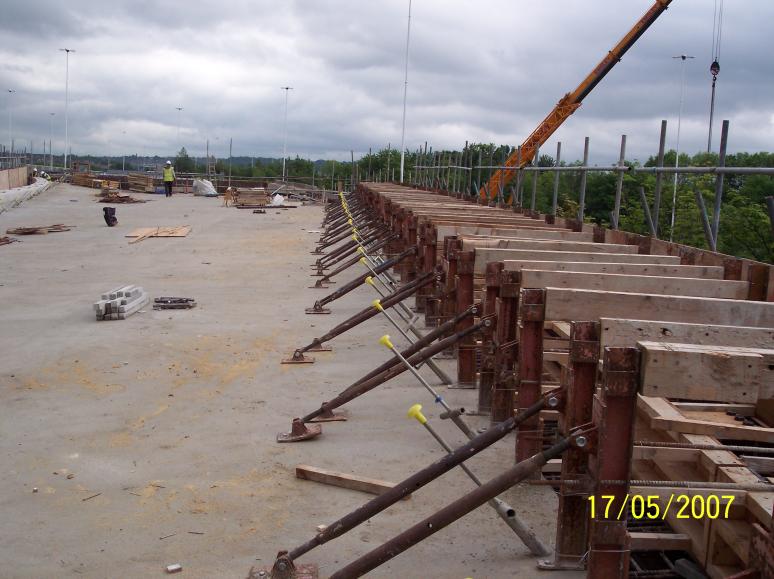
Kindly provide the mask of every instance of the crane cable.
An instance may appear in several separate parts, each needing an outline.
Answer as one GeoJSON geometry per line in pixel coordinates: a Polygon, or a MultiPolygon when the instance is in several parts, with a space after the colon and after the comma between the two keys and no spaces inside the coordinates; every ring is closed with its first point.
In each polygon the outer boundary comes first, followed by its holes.
{"type": "Polygon", "coordinates": [[[722,39],[722,30],[724,11],[724,0],[715,0],[714,5],[713,22],[712,49],[710,71],[712,78],[712,82],[709,126],[707,148],[707,153],[711,153],[712,141],[712,128],[714,116],[716,89],[716,83],[720,68],[719,62],[722,39]]]}
{"type": "Polygon", "coordinates": [[[724,0],[720,0],[720,4],[718,6],[718,0],[715,0],[714,4],[713,25],[712,52],[711,56],[714,62],[718,62],[720,57],[720,53],[722,38],[722,30],[724,6],[724,0]]]}

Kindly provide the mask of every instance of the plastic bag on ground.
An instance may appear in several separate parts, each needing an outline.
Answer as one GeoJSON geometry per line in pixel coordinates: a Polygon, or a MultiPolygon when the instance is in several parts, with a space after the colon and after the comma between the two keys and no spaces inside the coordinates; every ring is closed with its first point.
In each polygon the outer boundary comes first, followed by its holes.
{"type": "Polygon", "coordinates": [[[284,199],[285,199],[282,195],[278,194],[277,194],[272,197],[271,205],[274,206],[282,206],[284,203],[284,199]]]}
{"type": "Polygon", "coordinates": [[[217,191],[210,181],[205,179],[194,179],[193,184],[193,194],[197,196],[201,196],[214,197],[218,195],[217,191]]]}

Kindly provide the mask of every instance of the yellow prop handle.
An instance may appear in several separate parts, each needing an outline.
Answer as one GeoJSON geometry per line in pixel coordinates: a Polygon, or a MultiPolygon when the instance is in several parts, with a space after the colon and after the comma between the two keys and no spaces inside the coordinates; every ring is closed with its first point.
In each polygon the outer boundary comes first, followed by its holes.
{"type": "Polygon", "coordinates": [[[415,418],[420,424],[424,424],[428,421],[421,411],[422,409],[422,404],[416,404],[411,406],[407,414],[409,418],[415,418]]]}
{"type": "Polygon", "coordinates": [[[394,346],[390,339],[390,335],[384,335],[379,339],[379,343],[384,346],[393,351],[394,347],[394,346]]]}
{"type": "Polygon", "coordinates": [[[371,305],[378,311],[383,313],[384,309],[385,308],[383,308],[379,299],[374,299],[371,305]]]}
{"type": "Polygon", "coordinates": [[[349,225],[353,225],[353,222],[351,218],[349,220],[348,218],[348,223],[349,225]]]}
{"type": "Polygon", "coordinates": [[[361,257],[359,261],[362,265],[366,265],[366,261],[365,257],[361,257]]]}
{"type": "Polygon", "coordinates": [[[364,254],[364,251],[362,246],[358,246],[357,249],[357,253],[364,254]]]}
{"type": "Polygon", "coordinates": [[[367,276],[365,279],[365,283],[369,285],[373,285],[374,284],[372,276],[367,276]]]}

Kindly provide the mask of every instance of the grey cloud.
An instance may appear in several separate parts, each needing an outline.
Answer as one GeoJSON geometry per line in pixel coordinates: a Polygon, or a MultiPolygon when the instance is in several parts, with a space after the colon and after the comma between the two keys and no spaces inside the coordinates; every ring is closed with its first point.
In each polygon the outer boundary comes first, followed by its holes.
{"type": "MultiPolygon", "coordinates": [[[[55,151],[63,147],[64,56],[56,50],[64,45],[78,50],[71,60],[71,138],[75,152],[103,152],[107,143],[116,155],[123,148],[169,154],[177,148],[177,106],[182,106],[181,139],[192,152],[202,155],[207,137],[222,146],[233,136],[235,154],[280,155],[283,106],[282,84],[294,86],[289,102],[288,153],[316,157],[333,152],[348,160],[348,151],[399,143],[407,2],[227,0],[222,2],[76,1],[67,3],[40,0],[4,5],[0,26],[6,41],[0,49],[0,90],[17,89],[12,102],[16,140],[38,149],[49,133],[49,112],[55,112],[55,151]]],[[[435,148],[460,147],[465,140],[521,143],[562,95],[574,88],[650,4],[651,0],[579,2],[575,0],[450,2],[414,0],[409,79],[407,147],[414,148],[427,139],[435,148]]],[[[554,151],[556,138],[566,142],[567,156],[580,156],[584,135],[592,137],[592,153],[605,161],[616,157],[620,133],[629,134],[631,156],[646,156],[656,149],[660,118],[669,119],[671,140],[678,110],[680,64],[670,57],[684,52],[698,56],[686,66],[686,96],[683,117],[683,148],[699,150],[706,144],[712,4],[702,0],[675,0],[668,11],[655,23],[544,148],[554,151]]],[[[763,24],[772,20],[774,7],[769,0],[749,0],[743,4],[727,3],[718,97],[718,118],[732,119],[732,145],[749,150],[774,148],[774,63],[771,59],[772,41],[763,24]]],[[[6,115],[6,100],[0,95],[0,119],[6,115]]],[[[7,132],[0,123],[0,142],[7,142],[7,132]]]]}

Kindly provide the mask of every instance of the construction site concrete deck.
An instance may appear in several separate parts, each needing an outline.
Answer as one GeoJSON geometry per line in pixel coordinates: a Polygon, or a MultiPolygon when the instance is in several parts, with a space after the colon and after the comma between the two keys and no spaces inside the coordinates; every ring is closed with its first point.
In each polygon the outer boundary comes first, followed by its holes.
{"type": "MultiPolygon", "coordinates": [[[[455,447],[463,441],[461,433],[440,419],[427,392],[407,373],[349,404],[350,421],[323,425],[322,437],[298,444],[276,444],[276,433],[289,430],[291,419],[314,409],[390,356],[377,342],[382,333],[395,333],[380,316],[332,341],[333,353],[316,353],[314,365],[282,366],[279,360],[369,304],[374,296],[366,285],[333,304],[331,316],[306,316],[303,309],[328,292],[310,289],[309,267],[322,216],[320,205],[262,214],[221,207],[221,199],[135,194],[148,203],[117,206],[118,226],[107,228],[93,190],[62,184],[0,216],[0,229],[59,223],[75,226],[71,231],[23,237],[23,242],[0,247],[0,486],[0,557],[3,577],[163,577],[167,565],[180,563],[185,578],[245,577],[251,566],[270,566],[277,552],[312,539],[318,525],[327,525],[370,499],[370,495],[295,479],[294,466],[304,464],[396,482],[443,456],[436,442],[405,411],[419,401],[434,425],[455,447]],[[125,320],[96,322],[92,306],[102,293],[127,283],[144,287],[150,296],[194,297],[199,306],[191,310],[152,310],[150,305],[125,320]],[[192,232],[185,238],[152,238],[130,245],[125,235],[134,228],[191,224],[192,232]]],[[[506,578],[538,576],[534,558],[490,508],[483,507],[368,575],[374,577],[506,578]]],[[[457,469],[348,534],[302,557],[299,562],[318,563],[323,578],[473,488],[471,481],[457,469]]],[[[549,545],[553,542],[557,501],[551,488],[521,485],[504,496],[549,545]]],[[[484,481],[515,462],[512,436],[469,462],[484,481]]],[[[441,389],[451,404],[474,407],[476,390],[441,389]]],[[[474,427],[486,426],[488,418],[470,418],[474,427]]]]}

